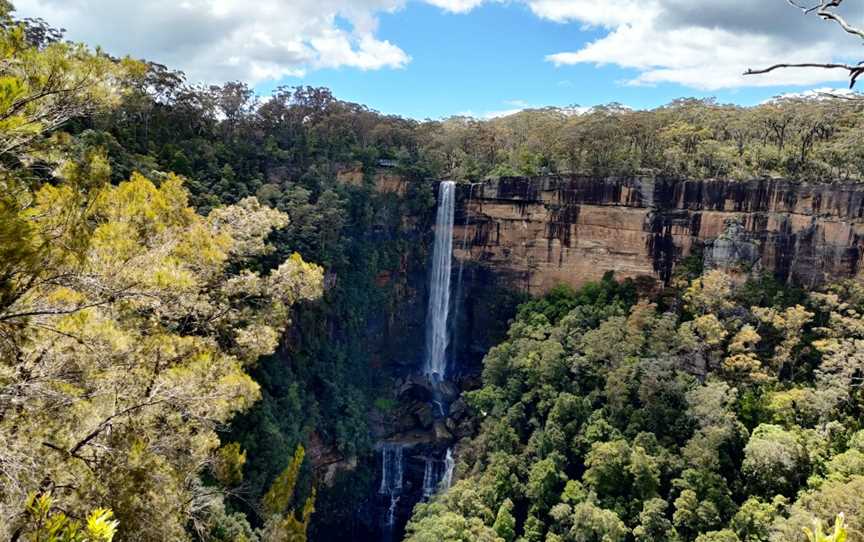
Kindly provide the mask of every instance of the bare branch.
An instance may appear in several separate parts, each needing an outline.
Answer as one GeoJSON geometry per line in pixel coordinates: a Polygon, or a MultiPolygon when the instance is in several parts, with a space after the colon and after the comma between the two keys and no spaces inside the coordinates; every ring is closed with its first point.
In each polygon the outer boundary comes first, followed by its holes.
{"type": "Polygon", "coordinates": [[[858,65],[843,64],[837,63],[782,63],[773,65],[767,68],[755,70],[753,69],[749,69],[743,73],[746,75],[751,75],[768,73],[777,69],[786,68],[813,68],[836,69],[844,69],[850,71],[850,73],[862,69],[862,66],[858,65]]]}
{"type": "Polygon", "coordinates": [[[821,17],[825,20],[831,20],[835,22],[846,32],[864,39],[864,30],[852,26],[841,16],[835,13],[832,9],[839,7],[844,0],[822,0],[822,2],[817,13],[821,17]]]}
{"type": "Polygon", "coordinates": [[[804,6],[800,4],[795,0],[787,0],[788,3],[794,7],[800,9],[805,15],[810,13],[822,7],[821,4],[814,6],[810,7],[804,6]]]}
{"type": "MultiPolygon", "coordinates": [[[[815,12],[820,17],[824,20],[829,20],[835,22],[846,32],[864,39],[864,30],[850,25],[842,16],[833,11],[841,6],[844,0],[822,0],[814,6],[807,6],[802,4],[797,0],[787,0],[787,3],[799,10],[805,15],[815,12]]],[[[780,68],[797,68],[845,69],[849,72],[850,80],[849,88],[853,88],[858,78],[864,71],[864,62],[855,65],[832,63],[786,63],[776,64],[764,69],[748,69],[743,75],[764,74],[780,68]]]]}

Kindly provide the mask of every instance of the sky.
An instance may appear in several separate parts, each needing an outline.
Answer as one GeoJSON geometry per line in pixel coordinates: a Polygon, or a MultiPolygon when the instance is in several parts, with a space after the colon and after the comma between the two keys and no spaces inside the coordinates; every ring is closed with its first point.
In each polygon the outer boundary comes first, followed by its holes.
{"type": "MultiPolygon", "coordinates": [[[[616,102],[635,108],[654,108],[680,97],[716,97],[720,102],[753,105],[781,94],[845,86],[845,70],[785,70],[757,76],[743,76],[744,69],[764,67],[777,62],[860,61],[862,41],[833,24],[802,13],[783,0],[149,0],[15,0],[18,17],[42,17],[55,26],[65,28],[67,38],[103,48],[110,53],[156,61],[185,72],[190,82],[216,84],[232,80],[248,81],[262,97],[280,85],[327,86],[340,99],[361,103],[382,112],[420,119],[465,114],[484,119],[528,108],[548,106],[588,106],[616,102]]],[[[862,0],[850,0],[841,12],[852,24],[864,23],[862,0]]]]}

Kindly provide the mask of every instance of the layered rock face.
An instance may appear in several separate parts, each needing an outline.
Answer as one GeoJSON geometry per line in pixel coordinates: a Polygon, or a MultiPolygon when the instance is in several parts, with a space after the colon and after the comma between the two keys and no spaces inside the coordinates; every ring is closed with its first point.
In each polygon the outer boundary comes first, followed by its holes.
{"type": "Polygon", "coordinates": [[[618,278],[648,276],[667,283],[678,263],[691,254],[701,255],[706,266],[748,271],[758,269],[774,273],[780,280],[810,286],[834,279],[861,276],[861,255],[864,248],[864,186],[811,184],[769,179],[746,181],[688,181],[657,178],[593,178],[577,176],[558,176],[535,178],[504,178],[472,185],[460,185],[454,241],[455,257],[465,263],[489,270],[510,287],[533,294],[541,293],[561,282],[575,286],[600,279],[606,271],[614,271],[618,278]]]}

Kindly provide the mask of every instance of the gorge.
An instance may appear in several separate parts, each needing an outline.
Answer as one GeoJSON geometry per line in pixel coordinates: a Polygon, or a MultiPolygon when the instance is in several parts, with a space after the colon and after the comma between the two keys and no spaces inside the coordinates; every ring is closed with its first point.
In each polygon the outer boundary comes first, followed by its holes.
{"type": "MultiPolygon", "coordinates": [[[[394,392],[405,410],[426,413],[410,416],[383,434],[380,465],[387,465],[397,444],[405,460],[405,486],[397,503],[388,489],[381,510],[397,534],[414,504],[430,497],[453,473],[453,439],[470,432],[470,425],[460,425],[465,405],[458,398],[460,388],[476,386],[480,358],[500,337],[490,337],[490,319],[508,318],[513,308],[497,313],[488,293],[542,294],[559,283],[578,287],[614,271],[616,278],[633,278],[645,292],[658,293],[671,279],[679,265],[696,257],[700,266],[745,276],[764,272],[785,283],[812,286],[841,278],[858,276],[864,236],[864,189],[849,185],[840,189],[781,180],[758,180],[739,182],[635,178],[597,178],[570,176],[507,178],[476,183],[431,182],[437,194],[428,267],[428,296],[424,353],[416,366],[397,371],[394,392]],[[448,359],[463,361],[462,374],[452,381],[446,380],[448,359]]],[[[404,193],[407,185],[388,173],[375,186],[386,193],[404,193]]],[[[408,321],[396,322],[395,335],[408,321]]],[[[406,280],[391,274],[390,281],[406,280]]]]}

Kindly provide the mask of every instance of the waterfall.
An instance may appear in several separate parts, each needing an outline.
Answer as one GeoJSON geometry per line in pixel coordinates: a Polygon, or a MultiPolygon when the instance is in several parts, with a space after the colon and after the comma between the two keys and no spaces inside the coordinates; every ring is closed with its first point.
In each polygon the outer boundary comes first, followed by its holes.
{"type": "Polygon", "coordinates": [[[379,489],[379,494],[394,496],[401,492],[402,488],[403,472],[403,446],[398,444],[386,444],[381,448],[382,460],[382,477],[379,489]]]}
{"type": "Polygon", "coordinates": [[[445,470],[440,484],[442,489],[445,490],[449,489],[451,487],[452,483],[453,474],[455,466],[455,461],[452,455],[452,449],[448,448],[446,453],[445,460],[445,470]]]}
{"type": "Polygon", "coordinates": [[[438,411],[441,418],[445,418],[446,414],[442,402],[437,400],[432,400],[432,404],[436,406],[438,411]]]}
{"type": "Polygon", "coordinates": [[[395,523],[396,511],[400,496],[396,495],[391,495],[390,501],[390,505],[388,509],[386,521],[386,526],[393,526],[395,523]]]}
{"type": "Polygon", "coordinates": [[[390,530],[395,524],[398,504],[401,496],[403,485],[403,444],[384,444],[381,449],[382,467],[382,474],[379,494],[389,496],[389,505],[384,516],[383,521],[385,540],[389,540],[391,535],[390,530]]]}
{"type": "Polygon", "coordinates": [[[423,497],[426,498],[430,497],[435,491],[436,484],[435,461],[432,457],[427,457],[425,460],[424,476],[423,483],[423,497]]]}
{"type": "Polygon", "coordinates": [[[448,345],[448,315],[449,311],[455,198],[455,183],[451,181],[443,181],[439,188],[439,201],[437,210],[432,270],[430,280],[430,293],[427,318],[426,357],[423,373],[432,381],[445,379],[447,362],[446,354],[448,345]]]}

